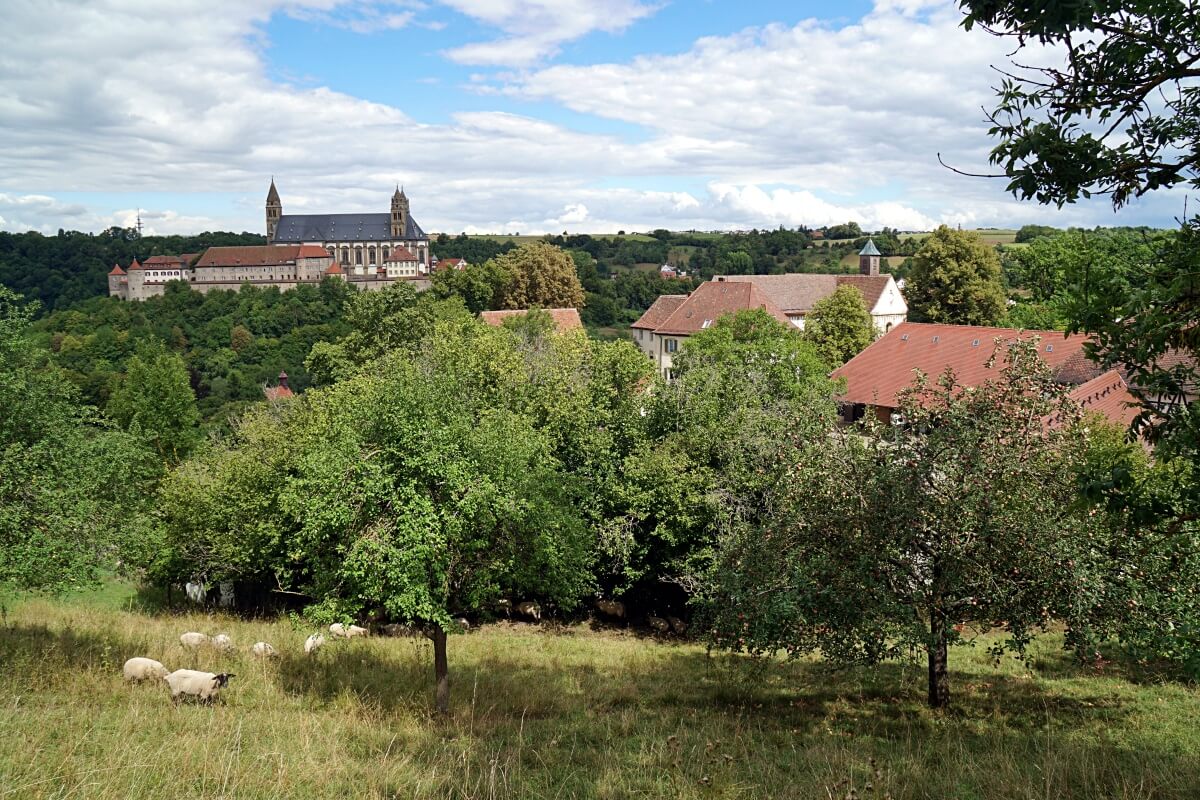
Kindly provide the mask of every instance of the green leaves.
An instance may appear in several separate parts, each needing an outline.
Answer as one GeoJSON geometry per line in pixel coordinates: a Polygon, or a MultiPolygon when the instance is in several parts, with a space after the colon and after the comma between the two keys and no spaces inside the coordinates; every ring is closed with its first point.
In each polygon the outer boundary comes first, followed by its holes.
{"type": "Polygon", "coordinates": [[[909,318],[915,321],[975,325],[996,325],[1004,315],[1006,299],[1000,280],[1000,261],[993,248],[984,244],[975,233],[955,230],[943,225],[926,238],[914,258],[905,292],[909,308],[909,318]]]}

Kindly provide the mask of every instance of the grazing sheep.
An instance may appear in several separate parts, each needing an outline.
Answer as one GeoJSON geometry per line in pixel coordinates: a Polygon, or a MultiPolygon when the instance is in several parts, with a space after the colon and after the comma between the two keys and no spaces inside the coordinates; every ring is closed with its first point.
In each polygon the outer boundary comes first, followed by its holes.
{"type": "Polygon", "coordinates": [[[365,637],[369,636],[369,632],[367,628],[352,624],[346,627],[344,636],[347,638],[360,637],[365,637]]]}
{"type": "Polygon", "coordinates": [[[332,623],[328,629],[330,634],[336,637],[346,637],[346,627],[341,623],[332,623]]]}
{"type": "MultiPolygon", "coordinates": [[[[467,618],[463,617],[458,617],[453,621],[458,625],[461,630],[466,631],[471,628],[471,624],[467,618]]],[[[428,632],[426,635],[429,636],[428,632]]]]}
{"type": "Polygon", "coordinates": [[[220,689],[227,685],[229,678],[234,677],[233,673],[225,673],[217,674],[193,670],[181,669],[166,675],[165,679],[170,689],[172,701],[177,703],[182,695],[196,696],[201,701],[210,701],[218,695],[220,689]]]}
{"type": "Polygon", "coordinates": [[[211,638],[211,642],[212,646],[222,651],[227,652],[232,651],[234,648],[231,638],[226,634],[221,633],[211,638]]]}
{"type": "Polygon", "coordinates": [[[203,605],[206,599],[207,591],[204,585],[198,582],[187,582],[185,585],[185,591],[186,595],[190,601],[198,605],[203,605]]]}
{"type": "Polygon", "coordinates": [[[667,620],[673,632],[679,635],[684,635],[687,629],[687,625],[681,618],[674,616],[668,616],[667,620]]]}
{"type": "Polygon", "coordinates": [[[626,608],[623,602],[611,600],[597,600],[596,607],[602,614],[622,620],[626,618],[626,608]]]}
{"type": "Polygon", "coordinates": [[[197,632],[186,632],[180,635],[180,641],[182,645],[187,648],[198,648],[210,643],[210,637],[205,634],[197,632]]]}
{"type": "Polygon", "coordinates": [[[260,641],[251,646],[251,654],[260,658],[268,658],[275,657],[277,653],[276,649],[269,643],[264,641],[260,641]]]}
{"type": "Polygon", "coordinates": [[[304,652],[307,654],[314,654],[319,648],[325,644],[325,637],[318,633],[314,633],[307,638],[304,645],[304,652]]]}
{"type": "Polygon", "coordinates": [[[153,659],[142,657],[134,657],[126,661],[123,668],[124,679],[129,682],[139,682],[152,679],[162,679],[166,677],[167,671],[163,664],[153,659]]]}
{"type": "Polygon", "coordinates": [[[510,617],[513,609],[513,604],[511,600],[507,599],[501,599],[496,602],[496,611],[503,614],[506,617],[510,617]]]}
{"type": "Polygon", "coordinates": [[[541,610],[540,605],[536,602],[527,601],[517,604],[515,608],[516,612],[521,615],[535,620],[540,621],[541,617],[541,610]]]}
{"type": "Polygon", "coordinates": [[[658,633],[663,634],[670,632],[670,625],[666,620],[652,615],[647,617],[647,623],[651,629],[658,633]]]}

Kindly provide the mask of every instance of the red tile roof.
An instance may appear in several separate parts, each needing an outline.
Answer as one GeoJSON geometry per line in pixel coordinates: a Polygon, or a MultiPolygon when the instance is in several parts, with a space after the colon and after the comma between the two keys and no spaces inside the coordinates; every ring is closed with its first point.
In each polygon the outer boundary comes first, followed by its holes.
{"type": "Polygon", "coordinates": [[[753,283],[769,296],[776,305],[789,314],[807,314],[817,302],[831,296],[839,286],[848,284],[856,286],[864,296],[868,310],[872,310],[892,279],[889,275],[872,276],[820,274],[784,274],[780,275],[731,275],[715,277],[716,281],[739,281],[753,283]]]}
{"type": "Polygon", "coordinates": [[[1128,386],[1118,370],[1113,369],[1085,383],[1080,385],[1070,393],[1070,397],[1081,405],[1085,412],[1099,413],[1122,428],[1128,428],[1141,409],[1137,401],[1128,390],[1128,386]]]}
{"type": "Polygon", "coordinates": [[[631,327],[654,330],[669,318],[674,311],[687,299],[688,295],[660,295],[647,310],[631,327]]]}
{"type": "MultiPolygon", "coordinates": [[[[577,309],[573,308],[542,309],[550,314],[553,320],[555,327],[558,332],[581,329],[583,325],[577,309]]],[[[487,324],[494,327],[500,327],[505,320],[530,313],[528,309],[518,309],[516,310],[484,311],[480,313],[480,319],[487,324]]]]}
{"type": "Polygon", "coordinates": [[[392,263],[415,262],[419,259],[407,248],[399,247],[391,251],[385,263],[392,263]]]}
{"type": "Polygon", "coordinates": [[[324,274],[329,275],[340,275],[344,273],[339,264],[335,260],[325,269],[324,274]]]}
{"type": "Polygon", "coordinates": [[[136,258],[135,258],[128,269],[131,271],[143,269],[142,265],[138,262],[136,258]]]}
{"type": "Polygon", "coordinates": [[[267,400],[276,401],[292,397],[294,396],[294,392],[287,386],[282,385],[273,387],[264,387],[263,392],[267,400]]]}
{"type": "Polygon", "coordinates": [[[702,284],[686,298],[664,322],[654,330],[659,334],[690,335],[704,329],[721,316],[743,310],[761,308],[784,324],[791,324],[785,313],[760,289],[754,283],[710,281],[702,284]]]}
{"type": "Polygon", "coordinates": [[[316,245],[302,245],[296,254],[295,258],[333,258],[323,247],[316,245]]]}
{"type": "Polygon", "coordinates": [[[119,264],[114,264],[113,269],[107,274],[112,275],[124,275],[127,273],[120,268],[119,264]]]}
{"type": "Polygon", "coordinates": [[[153,267],[161,268],[165,267],[174,268],[178,268],[183,264],[183,260],[181,256],[164,255],[154,255],[142,262],[144,267],[148,268],[153,267]]]}
{"type": "MultiPolygon", "coordinates": [[[[211,247],[207,249],[195,266],[199,268],[247,266],[271,266],[293,264],[302,251],[313,246],[297,245],[267,245],[263,246],[245,246],[211,247]]],[[[321,256],[328,257],[328,253],[321,249],[321,256]]]]}
{"type": "Polygon", "coordinates": [[[959,383],[967,387],[982,385],[987,379],[998,377],[1004,361],[998,358],[990,370],[985,365],[995,349],[994,340],[1008,341],[1040,337],[1039,351],[1043,359],[1056,370],[1069,363],[1080,353],[1087,338],[1081,335],[1068,336],[1059,331],[1021,331],[1014,329],[917,323],[905,322],[895,327],[832,374],[834,378],[845,378],[848,384],[843,401],[893,408],[897,407],[896,393],[913,384],[914,370],[920,370],[932,379],[938,378],[948,367],[954,370],[959,383]]]}

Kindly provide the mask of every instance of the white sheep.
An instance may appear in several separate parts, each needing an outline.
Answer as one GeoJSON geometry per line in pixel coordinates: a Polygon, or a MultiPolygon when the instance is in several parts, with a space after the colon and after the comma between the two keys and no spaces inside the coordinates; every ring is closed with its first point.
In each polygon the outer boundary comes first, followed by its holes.
{"type": "Polygon", "coordinates": [[[329,632],[334,636],[342,638],[351,638],[359,636],[368,636],[367,629],[353,624],[348,626],[338,623],[334,623],[329,626],[329,632]]]}
{"type": "Polygon", "coordinates": [[[536,620],[541,620],[541,610],[540,605],[536,602],[527,601],[516,605],[515,610],[520,615],[536,620]]]}
{"type": "Polygon", "coordinates": [[[596,600],[596,607],[601,613],[619,619],[625,619],[626,615],[626,608],[623,602],[612,600],[596,600]]]}
{"type": "Polygon", "coordinates": [[[187,648],[198,648],[210,643],[210,637],[203,633],[195,632],[185,632],[180,637],[180,641],[183,646],[187,648]]]}
{"type": "Polygon", "coordinates": [[[275,657],[277,653],[276,649],[269,643],[264,641],[260,641],[251,646],[251,654],[260,658],[268,658],[275,657]]]}
{"type": "Polygon", "coordinates": [[[314,633],[307,638],[304,645],[304,652],[307,654],[314,654],[319,648],[325,644],[325,637],[318,633],[314,633]]]}
{"type": "Polygon", "coordinates": [[[231,639],[227,634],[222,633],[212,637],[211,642],[212,646],[222,651],[228,652],[233,650],[234,646],[231,639]]]}
{"type": "Polygon", "coordinates": [[[167,671],[163,664],[153,659],[142,657],[134,657],[125,661],[123,669],[124,679],[129,682],[139,682],[145,680],[166,678],[167,671]]]}
{"type": "Polygon", "coordinates": [[[220,689],[227,685],[229,678],[234,677],[233,673],[225,673],[217,674],[193,670],[181,669],[166,675],[165,679],[170,689],[172,700],[177,703],[182,694],[196,697],[202,701],[210,701],[218,695],[220,689]]]}

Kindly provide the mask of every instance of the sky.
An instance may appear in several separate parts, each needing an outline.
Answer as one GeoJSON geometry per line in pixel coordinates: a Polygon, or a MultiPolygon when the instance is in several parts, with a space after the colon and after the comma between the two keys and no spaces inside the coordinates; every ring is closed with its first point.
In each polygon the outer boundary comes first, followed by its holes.
{"type": "MultiPolygon", "coordinates": [[[[206,230],[265,231],[263,204],[273,175],[286,213],[386,212],[394,185],[404,185],[413,216],[429,232],[557,233],[818,226],[855,220],[867,229],[927,230],[939,224],[991,227],[1139,224],[1170,226],[1183,210],[1183,192],[1161,192],[1116,214],[1103,199],[1058,209],[1014,200],[1000,180],[959,176],[939,164],[938,157],[967,172],[991,172],[985,114],[1012,43],[963,28],[953,0],[290,0],[3,0],[9,35],[0,56],[0,230],[101,230],[142,220],[146,234],[198,233],[206,230]]],[[[1022,58],[1053,60],[1053,53],[1022,53],[1022,58]]]]}

